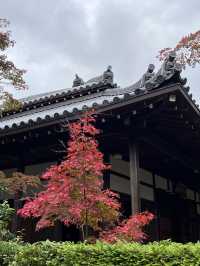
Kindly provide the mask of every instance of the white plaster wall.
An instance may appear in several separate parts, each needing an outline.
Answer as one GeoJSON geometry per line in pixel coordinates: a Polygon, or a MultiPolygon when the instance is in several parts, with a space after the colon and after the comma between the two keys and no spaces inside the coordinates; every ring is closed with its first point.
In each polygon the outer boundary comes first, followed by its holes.
{"type": "Polygon", "coordinates": [[[139,173],[140,181],[141,181],[148,184],[153,185],[153,177],[152,173],[144,169],[140,168],[139,173]]]}
{"type": "Polygon", "coordinates": [[[186,195],[187,199],[194,200],[195,200],[195,198],[194,191],[188,188],[186,190],[186,195]]]}
{"type": "MultiPolygon", "coordinates": [[[[110,179],[110,188],[115,191],[122,193],[128,194],[129,195],[131,194],[130,187],[130,181],[126,179],[120,177],[113,174],[111,174],[110,179]]],[[[153,188],[143,185],[140,184],[140,198],[142,199],[151,200],[149,201],[154,201],[154,195],[153,188]]]]}
{"type": "Polygon", "coordinates": [[[154,201],[154,192],[152,187],[150,187],[143,185],[140,184],[140,197],[141,199],[145,199],[150,201],[154,201]]]}
{"type": "Polygon", "coordinates": [[[131,195],[130,194],[130,180],[123,178],[113,174],[111,174],[110,177],[110,188],[115,191],[127,194],[131,195]]]}
{"type": "Polygon", "coordinates": [[[161,188],[159,189],[167,190],[167,179],[157,175],[155,177],[156,188],[161,188]]]}
{"type": "Polygon", "coordinates": [[[110,158],[110,162],[112,167],[112,170],[118,173],[125,175],[129,177],[130,176],[129,171],[129,162],[127,161],[125,161],[119,158],[114,158],[116,157],[112,155],[110,158]]]}
{"type": "Polygon", "coordinates": [[[200,216],[200,204],[197,204],[197,214],[199,214],[200,216]]]}
{"type": "MultiPolygon", "coordinates": [[[[121,193],[129,194],[130,196],[131,192],[130,185],[130,180],[124,178],[112,173],[110,176],[110,187],[111,189],[121,193]]],[[[124,175],[128,177],[130,176],[129,171],[129,162],[127,161],[122,160],[119,155],[117,156],[111,156],[110,160],[112,167],[111,169],[115,172],[124,175]]],[[[153,189],[144,185],[140,185],[140,196],[141,198],[153,201],[154,200],[154,196],[153,189]]],[[[146,170],[140,168],[139,172],[139,176],[140,180],[148,184],[153,185],[153,178],[152,173],[146,170]]]]}

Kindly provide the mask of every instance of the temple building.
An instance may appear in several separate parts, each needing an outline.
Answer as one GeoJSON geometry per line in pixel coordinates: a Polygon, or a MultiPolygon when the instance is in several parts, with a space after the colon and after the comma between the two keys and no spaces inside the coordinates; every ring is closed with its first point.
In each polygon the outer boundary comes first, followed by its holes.
{"type": "MultiPolygon", "coordinates": [[[[120,87],[114,81],[114,76],[110,65],[101,75],[86,82],[76,74],[72,88],[59,90],[33,96],[21,100],[23,106],[20,110],[1,114],[0,122],[0,169],[9,174],[14,171],[40,175],[49,166],[59,162],[62,158],[62,142],[67,142],[68,136],[67,128],[62,126],[68,122],[78,119],[84,111],[93,108],[97,115],[97,128],[102,129],[99,137],[100,147],[105,156],[105,161],[111,164],[111,170],[104,175],[104,186],[120,193],[120,199],[122,204],[123,215],[127,216],[138,211],[148,210],[156,214],[156,218],[149,230],[150,238],[154,240],[171,239],[175,241],[184,242],[200,240],[200,165],[199,161],[200,145],[200,109],[193,99],[186,84],[186,80],[181,77],[181,67],[176,61],[175,53],[171,53],[162,64],[159,70],[155,71],[154,65],[150,64],[146,72],[139,81],[128,87],[120,87]]],[[[53,229],[38,233],[34,233],[34,221],[23,221],[18,217],[16,223],[20,226],[26,228],[27,235],[26,239],[30,241],[48,238],[59,240],[74,240],[78,239],[76,228],[69,230],[59,225],[53,229]]]]}

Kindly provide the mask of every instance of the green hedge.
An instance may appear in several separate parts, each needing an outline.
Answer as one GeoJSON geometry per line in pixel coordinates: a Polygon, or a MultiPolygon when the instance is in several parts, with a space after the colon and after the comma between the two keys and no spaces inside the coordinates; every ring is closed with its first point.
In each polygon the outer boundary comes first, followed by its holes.
{"type": "Polygon", "coordinates": [[[183,244],[172,243],[168,241],[143,245],[134,243],[132,244],[124,244],[122,243],[114,245],[108,245],[99,243],[95,245],[64,243],[58,243],[47,241],[45,242],[40,242],[32,245],[30,244],[26,244],[22,245],[10,242],[0,242],[0,265],[5,266],[46,266],[44,265],[53,266],[77,266],[81,265],[94,266],[109,266],[113,265],[118,266],[126,266],[133,265],[138,266],[145,265],[158,266],[162,265],[169,266],[181,265],[190,266],[194,265],[196,266],[200,265],[200,243],[194,244],[191,243],[183,245],[183,244]]]}
{"type": "Polygon", "coordinates": [[[14,242],[12,242],[0,241],[0,265],[2,266],[6,266],[11,265],[11,264],[14,260],[15,255],[17,254],[21,247],[20,245],[14,242]]]}

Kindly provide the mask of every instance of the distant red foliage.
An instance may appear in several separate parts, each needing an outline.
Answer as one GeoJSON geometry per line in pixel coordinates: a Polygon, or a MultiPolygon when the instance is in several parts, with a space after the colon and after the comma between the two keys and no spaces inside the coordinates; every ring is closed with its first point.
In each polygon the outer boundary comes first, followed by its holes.
{"type": "Polygon", "coordinates": [[[165,48],[160,50],[159,53],[158,58],[162,61],[164,60],[171,51],[175,51],[177,54],[177,60],[185,69],[186,65],[188,65],[194,67],[198,64],[200,63],[200,30],[194,33],[190,33],[189,35],[182,37],[182,38],[177,44],[175,47],[176,48],[165,48]]]}

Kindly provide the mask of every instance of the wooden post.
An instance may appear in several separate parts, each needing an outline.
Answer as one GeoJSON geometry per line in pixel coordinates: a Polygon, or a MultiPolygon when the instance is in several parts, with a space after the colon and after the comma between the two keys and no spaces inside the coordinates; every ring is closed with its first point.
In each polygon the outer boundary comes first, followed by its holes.
{"type": "MultiPolygon", "coordinates": [[[[109,189],[110,187],[110,171],[108,170],[104,172],[103,177],[103,189],[109,189]]],[[[104,153],[104,159],[105,163],[110,164],[110,155],[108,153],[104,153]]]]}
{"type": "Polygon", "coordinates": [[[129,139],[129,150],[130,168],[130,178],[131,196],[131,200],[132,216],[140,211],[140,198],[139,191],[140,187],[139,172],[139,157],[138,144],[131,139],[129,139]]]}

